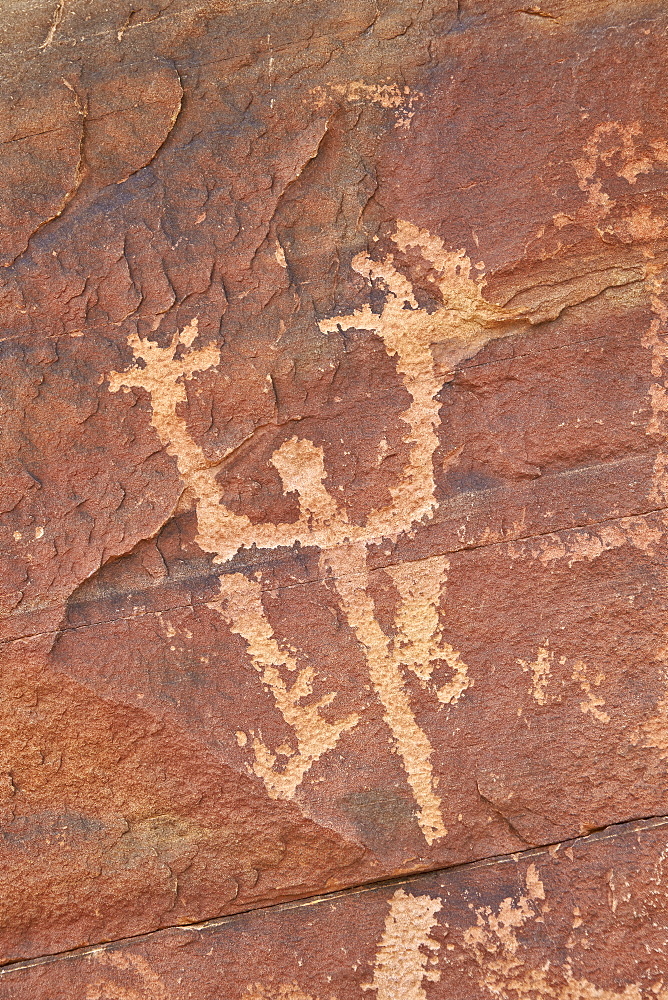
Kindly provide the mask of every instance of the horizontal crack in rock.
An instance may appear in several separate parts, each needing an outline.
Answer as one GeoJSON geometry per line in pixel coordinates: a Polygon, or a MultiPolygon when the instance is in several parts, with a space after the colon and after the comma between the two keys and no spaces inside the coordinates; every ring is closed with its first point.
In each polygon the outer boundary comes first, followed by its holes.
{"type": "Polygon", "coordinates": [[[421,879],[443,873],[444,877],[455,872],[470,871],[495,864],[515,864],[519,861],[539,856],[566,845],[594,843],[598,841],[654,829],[668,824],[668,815],[635,817],[602,827],[584,836],[573,837],[560,841],[542,844],[512,854],[494,855],[462,864],[425,870],[408,875],[351,886],[345,889],[301,898],[288,902],[250,908],[230,915],[187,924],[173,924],[146,933],[110,940],[101,941],[89,946],[23,960],[13,961],[0,964],[0,977],[7,974],[60,961],[92,955],[120,945],[155,939],[159,935],[175,931],[198,931],[222,927],[233,923],[250,914],[267,911],[278,912],[305,906],[331,902],[342,897],[416,883],[421,879]]]}

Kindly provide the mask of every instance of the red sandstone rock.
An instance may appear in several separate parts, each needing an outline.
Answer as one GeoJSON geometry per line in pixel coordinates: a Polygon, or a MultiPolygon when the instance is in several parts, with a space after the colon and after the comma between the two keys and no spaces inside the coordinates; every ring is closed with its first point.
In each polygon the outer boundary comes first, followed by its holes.
{"type": "MultiPolygon", "coordinates": [[[[666,813],[668,714],[665,669],[668,455],[666,447],[666,185],[668,137],[663,114],[668,15],[653,3],[550,3],[541,8],[479,2],[272,3],[260,5],[57,5],[7,13],[6,166],[0,183],[3,424],[2,532],[1,960],[35,957],[387,878],[475,861],[577,837],[603,826],[666,813]]],[[[629,966],[627,986],[668,972],[629,966]]],[[[246,965],[238,982],[258,991],[246,965]]]]}
{"type": "Polygon", "coordinates": [[[550,849],[473,865],[456,871],[424,875],[407,882],[347,893],[305,905],[297,903],[216,921],[202,927],[159,932],[137,940],[102,946],[56,959],[2,970],[0,982],[18,1000],[50,1000],[54,997],[138,1000],[215,1000],[219,999],[352,1000],[366,994],[378,1000],[433,1000],[535,997],[586,1000],[664,1000],[667,899],[665,881],[666,826],[660,825],[631,825],[550,849]]]}

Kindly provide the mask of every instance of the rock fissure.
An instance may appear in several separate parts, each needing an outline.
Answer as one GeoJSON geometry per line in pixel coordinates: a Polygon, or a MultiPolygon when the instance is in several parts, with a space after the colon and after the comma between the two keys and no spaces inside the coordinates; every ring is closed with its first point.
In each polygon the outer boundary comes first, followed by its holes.
{"type": "MultiPolygon", "coordinates": [[[[584,836],[532,847],[509,855],[495,855],[450,868],[429,869],[405,876],[362,885],[354,885],[341,890],[263,907],[267,911],[286,911],[305,906],[309,907],[349,896],[355,896],[387,887],[405,886],[410,887],[427,875],[437,875],[442,873],[446,876],[463,871],[474,871],[483,866],[499,864],[517,864],[520,860],[537,858],[569,846],[624,835],[627,829],[640,831],[668,825],[668,816],[634,818],[602,828],[584,836]]],[[[235,923],[246,915],[259,911],[251,909],[237,912],[228,916],[218,917],[190,924],[174,924],[159,928],[150,933],[100,942],[94,945],[8,963],[0,963],[0,976],[54,962],[63,961],[94,954],[121,943],[153,939],[171,930],[188,931],[199,931],[235,923]]]]}

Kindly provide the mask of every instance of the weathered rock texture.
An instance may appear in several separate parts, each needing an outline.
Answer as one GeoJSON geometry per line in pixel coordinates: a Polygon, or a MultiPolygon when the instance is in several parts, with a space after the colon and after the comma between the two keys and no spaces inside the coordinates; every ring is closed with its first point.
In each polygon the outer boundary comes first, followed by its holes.
{"type": "Polygon", "coordinates": [[[668,905],[665,882],[667,828],[664,821],[615,829],[551,849],[479,863],[450,873],[423,875],[406,882],[231,917],[194,928],[174,929],[66,955],[54,960],[6,967],[0,980],[17,1000],[45,1000],[73,995],[91,1000],[191,1000],[219,1000],[221,996],[254,1000],[310,1000],[316,997],[356,1000],[367,993],[371,1000],[424,1000],[428,997],[485,1000],[490,997],[556,1000],[666,1000],[665,975],[666,922],[668,905]]]}
{"type": "Polygon", "coordinates": [[[3,8],[2,172],[0,176],[0,359],[2,388],[0,766],[0,987],[16,997],[229,997],[331,1000],[375,990],[379,1000],[501,996],[641,1000],[668,997],[662,820],[590,838],[591,831],[668,814],[668,284],[668,8],[659,0],[550,0],[520,8],[503,0],[210,0],[196,7],[179,0],[13,0],[3,8]],[[345,893],[316,907],[288,906],[191,931],[157,932],[332,891],[345,893]],[[33,966],[30,960],[138,935],[142,940],[33,966]],[[351,887],[457,865],[464,868],[362,893],[351,887]],[[531,849],[575,839],[570,848],[532,855],[531,849]]]}

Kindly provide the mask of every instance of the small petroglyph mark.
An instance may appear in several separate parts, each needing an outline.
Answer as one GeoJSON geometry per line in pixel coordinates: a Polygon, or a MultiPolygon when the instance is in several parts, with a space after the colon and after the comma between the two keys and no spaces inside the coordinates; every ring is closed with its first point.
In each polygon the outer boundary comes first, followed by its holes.
{"type": "Polygon", "coordinates": [[[565,562],[569,569],[575,564],[584,561],[591,562],[606,553],[628,545],[650,555],[654,554],[657,545],[662,541],[664,533],[660,528],[651,526],[644,517],[619,518],[616,522],[558,532],[508,544],[507,551],[511,559],[525,559],[528,555],[550,569],[558,562],[565,562]]]}
{"type": "MultiPolygon", "coordinates": [[[[463,937],[464,947],[478,965],[479,987],[500,1000],[514,1000],[518,997],[538,997],[551,1000],[641,1000],[646,995],[637,983],[629,983],[621,991],[600,987],[585,978],[579,978],[574,975],[573,960],[566,959],[563,963],[539,961],[538,965],[532,948],[526,946],[519,933],[532,921],[539,924],[544,921],[543,913],[549,913],[549,902],[535,864],[530,864],[526,873],[526,892],[520,892],[517,899],[506,897],[496,909],[489,906],[475,908],[476,923],[465,930],[463,937]]],[[[579,907],[574,907],[573,929],[585,926],[579,907]]],[[[578,943],[572,936],[565,947],[574,948],[578,943]]],[[[527,944],[535,941],[535,933],[527,937],[527,944]]]]}
{"type": "Polygon", "coordinates": [[[543,646],[539,647],[537,653],[536,658],[533,662],[529,662],[519,659],[518,662],[522,667],[525,672],[531,672],[532,676],[532,693],[534,698],[539,705],[546,705],[546,689],[549,681],[551,662],[554,655],[549,651],[547,639],[543,646]]]}
{"type": "Polygon", "coordinates": [[[111,997],[123,998],[123,1000],[168,1000],[168,992],[163,979],[153,968],[147,960],[139,955],[126,955],[118,952],[102,950],[90,953],[94,961],[109,970],[109,978],[92,983],[87,987],[86,1000],[106,1000],[111,997]],[[118,982],[121,978],[123,985],[118,982]]]}
{"type": "Polygon", "coordinates": [[[241,1000],[314,1000],[311,994],[306,994],[296,983],[268,984],[256,983],[246,987],[246,990],[242,996],[241,1000]]]}
{"type": "Polygon", "coordinates": [[[280,267],[287,269],[287,263],[283,247],[280,243],[277,243],[274,256],[276,260],[280,267]]]}
{"type": "Polygon", "coordinates": [[[40,50],[44,50],[52,45],[55,35],[63,19],[66,0],[59,0],[54,12],[51,25],[46,37],[39,47],[40,50]]]}
{"type": "Polygon", "coordinates": [[[435,915],[442,909],[442,902],[429,896],[414,896],[399,889],[394,894],[390,902],[390,910],[386,918],[384,930],[376,952],[372,983],[362,984],[362,990],[375,990],[377,1000],[426,1000],[427,995],[422,985],[424,981],[437,982],[441,977],[437,969],[427,967],[430,959],[441,947],[429,934],[438,921],[435,915]]]}
{"type": "Polygon", "coordinates": [[[668,413],[668,371],[666,367],[668,360],[668,307],[661,297],[663,293],[663,280],[656,276],[648,282],[650,288],[652,309],[654,316],[642,341],[643,346],[651,350],[651,374],[654,380],[650,387],[650,418],[646,428],[646,434],[657,442],[659,449],[654,462],[652,488],[649,500],[661,506],[668,504],[668,452],[665,447],[668,436],[668,423],[665,418],[668,413]]]}
{"type": "Polygon", "coordinates": [[[391,81],[379,84],[370,84],[363,81],[350,81],[346,83],[330,84],[326,87],[318,86],[311,91],[317,108],[323,108],[335,101],[342,99],[351,104],[374,104],[393,111],[396,119],[394,128],[409,128],[415,114],[414,105],[424,95],[420,92],[411,90],[406,86],[401,86],[391,81]]]}
{"type": "MultiPolygon", "coordinates": [[[[666,225],[665,218],[652,212],[651,205],[632,203],[628,207],[625,200],[612,198],[604,188],[604,181],[600,175],[603,168],[633,186],[640,175],[649,173],[658,167],[664,168],[668,160],[668,143],[663,139],[652,139],[645,137],[641,123],[636,121],[625,124],[619,121],[603,122],[595,127],[580,156],[572,162],[580,189],[586,196],[586,203],[571,216],[561,212],[553,216],[553,223],[559,229],[577,223],[593,227],[600,233],[614,233],[625,242],[640,241],[658,238],[664,234],[666,225]]],[[[651,275],[652,267],[647,266],[647,275],[651,275]]]]}
{"type": "Polygon", "coordinates": [[[610,716],[601,710],[605,704],[605,700],[595,695],[592,687],[599,687],[606,675],[599,671],[591,681],[588,677],[586,664],[579,659],[573,666],[572,679],[578,683],[587,700],[580,703],[580,707],[583,713],[589,714],[598,721],[604,723],[610,722],[610,716]]]}

